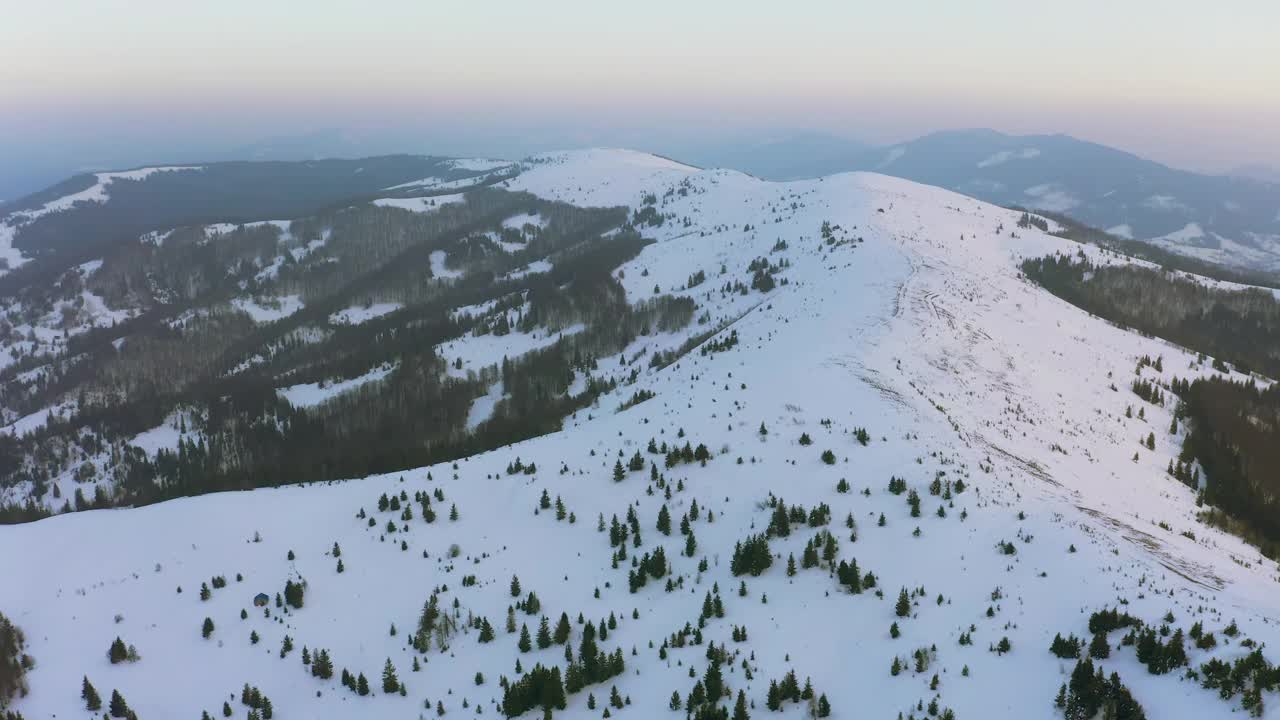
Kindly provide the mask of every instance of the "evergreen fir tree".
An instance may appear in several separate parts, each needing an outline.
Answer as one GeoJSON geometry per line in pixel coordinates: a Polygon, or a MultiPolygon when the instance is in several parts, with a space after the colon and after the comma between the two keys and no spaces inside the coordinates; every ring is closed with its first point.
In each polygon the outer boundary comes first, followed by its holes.
{"type": "Polygon", "coordinates": [[[910,614],[911,606],[909,597],[905,588],[901,589],[901,590],[895,605],[895,612],[898,617],[906,617],[910,614]]]}
{"type": "Polygon", "coordinates": [[[87,710],[92,711],[96,711],[101,709],[101,700],[98,693],[85,675],[82,682],[82,690],[81,697],[84,701],[87,710]]]}
{"type": "Polygon", "coordinates": [[[1107,659],[1110,655],[1110,647],[1105,633],[1096,633],[1093,638],[1089,646],[1089,656],[1096,659],[1107,659]]]}
{"type": "Polygon", "coordinates": [[[109,713],[112,718],[124,718],[128,717],[130,711],[126,702],[118,690],[113,690],[109,703],[109,713]]]}
{"type": "Polygon", "coordinates": [[[284,601],[291,607],[295,609],[301,609],[304,603],[305,585],[302,583],[295,583],[291,580],[287,580],[284,591],[284,601]]]}
{"type": "Polygon", "coordinates": [[[562,612],[554,632],[553,639],[556,644],[565,645],[570,637],[571,631],[571,626],[567,614],[562,612]]]}
{"type": "Polygon", "coordinates": [[[703,679],[703,685],[706,692],[708,701],[712,703],[718,703],[724,692],[724,684],[718,661],[713,660],[708,666],[703,679]]]}
{"type": "Polygon", "coordinates": [[[547,616],[543,615],[540,622],[539,629],[536,636],[537,646],[541,649],[546,649],[552,644],[552,640],[549,623],[547,616]]]}
{"type": "Polygon", "coordinates": [[[391,658],[387,658],[382,675],[382,689],[385,694],[395,693],[399,690],[400,684],[394,667],[390,659],[391,658]]]}
{"type": "Polygon", "coordinates": [[[128,659],[128,651],[126,646],[118,635],[110,646],[108,653],[109,661],[113,664],[117,664],[128,659]]]}

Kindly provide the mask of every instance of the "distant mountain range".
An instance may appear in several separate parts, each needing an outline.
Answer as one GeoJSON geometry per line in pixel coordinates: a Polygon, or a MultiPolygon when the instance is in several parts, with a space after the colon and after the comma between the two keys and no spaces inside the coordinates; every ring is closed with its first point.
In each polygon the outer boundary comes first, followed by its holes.
{"type": "MultiPolygon", "coordinates": [[[[699,167],[735,169],[767,180],[784,181],[820,177],[851,170],[877,172],[954,190],[988,202],[1059,213],[1117,236],[1136,240],[1204,262],[1269,273],[1280,271],[1280,171],[1261,165],[1244,166],[1224,175],[1206,175],[1171,168],[1120,150],[1060,134],[1015,136],[987,129],[941,131],[904,143],[876,148],[852,139],[808,131],[779,131],[708,142],[652,143],[650,149],[699,167]]],[[[257,160],[355,156],[385,149],[385,142],[334,131],[272,140],[233,151],[234,156],[257,160]]],[[[75,236],[77,245],[85,242],[86,236],[53,227],[66,217],[17,233],[0,222],[0,249],[6,246],[25,247],[28,257],[75,236]],[[44,227],[57,231],[58,237],[35,238],[44,227]]],[[[367,192],[384,179],[373,173],[361,178],[352,171],[363,163],[352,160],[350,169],[341,163],[292,165],[314,173],[333,171],[328,193],[317,194],[331,201],[350,192],[367,192]]],[[[47,191],[0,206],[1,214],[89,181],[90,174],[64,182],[47,191]]],[[[290,165],[224,163],[218,167],[242,169],[249,175],[290,165]]],[[[393,167],[396,172],[427,174],[422,168],[393,167]]],[[[182,175],[182,181],[195,176],[208,183],[214,174],[182,175]]],[[[306,203],[290,210],[300,212],[316,209],[306,203]]],[[[229,207],[237,219],[246,208],[229,207]]],[[[398,165],[414,164],[401,156],[398,165]]]]}
{"type": "Polygon", "coordinates": [[[1240,166],[1232,170],[1227,174],[1232,176],[1253,179],[1268,182],[1280,184],[1280,168],[1259,164],[1249,164],[1240,166]]]}
{"type": "Polygon", "coordinates": [[[773,139],[740,141],[673,153],[679,158],[704,167],[726,167],[775,181],[819,177],[850,170],[877,172],[954,190],[993,203],[1060,213],[1123,238],[1141,240],[1161,248],[1207,262],[1258,271],[1280,272],[1280,171],[1261,165],[1244,166],[1222,176],[1179,170],[1109,147],[1060,134],[1015,136],[987,129],[940,131],[896,146],[872,147],[851,140],[815,133],[782,134],[773,139]]]}
{"type": "MultiPolygon", "coordinates": [[[[1063,135],[1010,135],[984,129],[937,132],[903,144],[865,150],[850,157],[841,143],[829,146],[841,169],[871,171],[947,188],[993,203],[1058,212],[1121,237],[1146,241],[1165,249],[1210,262],[1256,270],[1280,271],[1280,184],[1266,181],[1266,168],[1243,169],[1253,177],[1205,175],[1174,169],[1123,151],[1063,135]]],[[[788,167],[789,176],[824,175],[837,169],[828,164],[814,164],[809,171],[788,167]]],[[[753,172],[745,163],[736,169],[753,172]]],[[[817,154],[812,147],[805,148],[806,154],[817,154]]]]}
{"type": "Polygon", "coordinates": [[[815,132],[793,131],[741,140],[699,145],[687,149],[681,148],[670,152],[682,160],[702,167],[735,169],[767,180],[784,181],[820,177],[848,170],[861,164],[873,147],[860,141],[815,132]]]}

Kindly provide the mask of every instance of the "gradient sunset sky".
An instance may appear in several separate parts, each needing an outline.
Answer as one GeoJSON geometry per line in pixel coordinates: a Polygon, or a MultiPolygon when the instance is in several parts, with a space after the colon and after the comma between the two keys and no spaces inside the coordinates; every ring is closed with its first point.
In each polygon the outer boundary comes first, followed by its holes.
{"type": "MultiPolygon", "coordinates": [[[[526,134],[565,144],[619,143],[632,138],[734,134],[781,128],[816,130],[880,144],[946,128],[989,127],[1013,133],[1068,133],[1189,169],[1217,171],[1249,162],[1280,163],[1280,3],[1255,1],[1116,0],[1046,3],[1017,0],[836,2],[608,1],[444,2],[424,0],[340,1],[0,0],[0,153],[32,155],[42,148],[132,148],[228,145],[323,128],[405,132],[443,143],[463,137],[473,152],[490,137],[495,147],[526,134]]],[[[405,147],[406,151],[450,152],[450,147],[405,147]]]]}

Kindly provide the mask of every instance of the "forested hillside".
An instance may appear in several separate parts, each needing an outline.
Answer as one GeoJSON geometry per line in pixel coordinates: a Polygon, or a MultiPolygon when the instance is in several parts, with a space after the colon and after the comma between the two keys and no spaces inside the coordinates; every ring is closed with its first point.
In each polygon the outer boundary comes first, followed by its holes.
{"type": "Polygon", "coordinates": [[[1206,518],[1244,535],[1259,545],[1270,558],[1280,557],[1280,449],[1280,388],[1272,384],[1262,389],[1256,383],[1211,379],[1181,385],[1178,389],[1181,402],[1179,413],[1189,427],[1181,455],[1183,464],[1199,463],[1209,480],[1204,487],[1204,501],[1227,514],[1206,511],[1206,518]]]}
{"type": "MultiPolygon", "coordinates": [[[[1246,377],[1255,372],[1269,378],[1280,377],[1280,304],[1273,290],[1250,287],[1233,287],[1156,268],[1127,263],[1095,263],[1082,256],[1058,255],[1026,260],[1021,267],[1027,276],[1058,296],[1098,316],[1201,353],[1197,362],[1203,366],[1209,356],[1217,376],[1192,381],[1175,378],[1166,384],[1169,405],[1176,405],[1175,420],[1169,432],[1176,435],[1180,421],[1187,427],[1177,468],[1170,466],[1170,474],[1191,485],[1214,510],[1205,510],[1205,518],[1230,528],[1258,544],[1269,557],[1280,557],[1280,454],[1280,393],[1270,380],[1246,377]]],[[[1135,381],[1134,391],[1149,400],[1160,388],[1135,381]]]]}
{"type": "Polygon", "coordinates": [[[1243,372],[1257,371],[1272,377],[1280,377],[1280,303],[1272,290],[1251,287],[1237,288],[1214,286],[1158,268],[1129,264],[1094,264],[1084,258],[1060,255],[1025,261],[1022,268],[1029,277],[1061,297],[1093,313],[1151,335],[1162,337],[1183,346],[1233,363],[1243,372]]]}
{"type": "MultiPolygon", "coordinates": [[[[668,362],[689,349],[680,333],[713,330],[711,315],[694,318],[696,302],[655,290],[652,296],[628,299],[612,273],[648,243],[635,229],[664,221],[651,204],[631,218],[625,208],[581,208],[472,182],[463,194],[432,179],[395,189],[392,197],[349,203],[295,219],[190,225],[145,233],[61,274],[52,285],[26,284],[15,295],[0,329],[10,353],[0,373],[0,404],[10,425],[0,436],[0,488],[9,488],[0,519],[27,520],[55,512],[153,501],[203,492],[347,477],[421,466],[556,430],[561,421],[632,373],[626,365],[600,369],[597,358],[613,356],[651,332],[671,336],[668,362]]],[[[726,284],[717,294],[746,294],[746,281],[770,274],[753,266],[735,286],[726,284]]]]}

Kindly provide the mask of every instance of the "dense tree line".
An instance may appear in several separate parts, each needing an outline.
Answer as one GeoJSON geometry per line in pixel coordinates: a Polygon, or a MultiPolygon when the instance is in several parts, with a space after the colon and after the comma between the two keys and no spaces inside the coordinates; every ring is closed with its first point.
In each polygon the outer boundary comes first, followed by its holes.
{"type": "MultiPolygon", "coordinates": [[[[420,156],[401,155],[355,160],[326,160],[303,162],[226,162],[203,165],[199,171],[156,173],[142,180],[117,179],[111,182],[109,203],[84,203],[70,212],[49,213],[18,230],[14,244],[36,258],[48,255],[74,264],[94,258],[92,254],[79,260],[78,253],[97,253],[100,258],[104,248],[118,242],[135,242],[142,233],[185,225],[258,220],[264,218],[291,218],[312,214],[330,205],[350,205],[362,199],[387,195],[380,189],[429,176],[454,179],[477,175],[475,171],[457,170],[445,159],[420,156]]],[[[93,186],[97,179],[85,174],[4,209],[36,208],[43,202],[93,186]]],[[[12,280],[13,286],[29,285],[38,273],[12,280]]],[[[9,294],[10,282],[0,284],[0,294],[9,294]]]]}
{"type": "Polygon", "coordinates": [[[26,672],[33,665],[33,661],[25,651],[25,636],[21,630],[0,612],[0,710],[4,709],[13,698],[25,695],[27,691],[26,672]]]}
{"type": "Polygon", "coordinates": [[[1103,318],[1231,362],[1244,372],[1257,371],[1272,377],[1280,376],[1280,304],[1270,292],[1258,289],[1222,290],[1160,270],[1128,264],[1114,265],[1097,265],[1082,257],[1056,255],[1025,261],[1021,267],[1027,276],[1061,298],[1103,318]]]}
{"type": "Polygon", "coordinates": [[[1108,678],[1100,667],[1095,667],[1091,659],[1086,658],[1077,662],[1069,682],[1061,687],[1054,703],[1063,713],[1066,720],[1089,720],[1102,712],[1104,717],[1119,720],[1145,720],[1145,712],[1115,672],[1108,678]]]}
{"type": "MultiPolygon", "coordinates": [[[[695,305],[690,299],[662,296],[629,303],[613,271],[638,254],[647,242],[625,226],[605,240],[599,237],[625,218],[621,211],[580,209],[493,190],[469,193],[467,202],[443,206],[439,214],[457,216],[443,228],[413,230],[414,214],[392,209],[335,210],[326,222],[370,223],[359,218],[391,217],[400,234],[420,237],[390,262],[350,281],[281,322],[258,326],[236,311],[187,313],[181,323],[156,321],[133,331],[119,348],[106,337],[88,346],[90,361],[68,366],[29,400],[36,405],[79,388],[79,412],[18,441],[0,437],[0,483],[32,482],[37,499],[47,492],[49,480],[80,458],[106,452],[110,461],[76,478],[114,477],[115,493],[63,499],[67,509],[146,503],[189,494],[366,475],[449,460],[559,429],[561,419],[586,406],[617,380],[598,377],[597,358],[616,354],[641,335],[678,329],[692,321],[695,305]],[[434,287],[423,302],[355,326],[329,325],[327,316],[374,289],[421,283],[430,251],[478,226],[492,226],[516,211],[536,212],[545,224],[526,233],[526,253],[551,254],[553,271],[501,281],[486,271],[434,287]],[[583,328],[540,350],[515,358],[494,358],[492,367],[471,368],[466,379],[449,376],[435,348],[444,342],[492,327],[494,313],[506,314],[519,307],[513,330],[549,332],[575,324],[583,328]],[[382,381],[361,386],[305,411],[294,408],[276,394],[277,386],[355,377],[381,366],[394,368],[382,381]],[[123,444],[132,436],[172,420],[173,408],[190,408],[191,436],[151,457],[123,444]],[[470,432],[465,427],[471,401],[499,380],[505,391],[491,418],[470,432]],[[451,313],[452,308],[522,297],[477,316],[451,313]],[[590,377],[583,392],[573,396],[567,392],[576,372],[590,377]]],[[[25,521],[44,515],[38,506],[0,507],[0,522],[25,521]]],[[[245,236],[246,247],[278,232],[271,226],[236,230],[218,241],[245,236]]],[[[312,219],[293,222],[289,233],[306,237],[320,232],[312,219]]],[[[354,230],[330,232],[328,244],[341,245],[354,230]]],[[[521,263],[509,258],[492,260],[496,272],[521,263]]]]}
{"type": "MultiPolygon", "coordinates": [[[[1256,370],[1273,377],[1280,376],[1280,304],[1270,292],[1253,289],[1224,291],[1162,271],[1129,265],[1100,266],[1083,259],[1059,255],[1025,261],[1023,271],[1031,278],[1064,299],[1102,317],[1234,363],[1240,371],[1256,370]]],[[[1245,525],[1237,528],[1274,556],[1280,539],[1280,485],[1273,468],[1280,467],[1280,391],[1260,389],[1256,384],[1217,377],[1190,383],[1174,381],[1170,386],[1182,399],[1176,413],[1187,427],[1180,463],[1186,476],[1186,468],[1197,461],[1207,477],[1203,499],[1245,525]]],[[[1148,401],[1162,403],[1165,395],[1160,388],[1142,380],[1135,381],[1133,391],[1148,401]]],[[[1210,511],[1207,519],[1230,525],[1231,521],[1210,511]]],[[[1219,361],[1214,368],[1227,370],[1219,361]]]]}
{"type": "Polygon", "coordinates": [[[1252,538],[1260,543],[1268,554],[1275,557],[1280,548],[1280,477],[1275,470],[1280,467],[1280,388],[1273,386],[1264,389],[1251,382],[1236,382],[1215,378],[1177,385],[1182,402],[1180,412],[1187,428],[1181,458],[1184,463],[1199,462],[1207,479],[1204,488],[1204,500],[1247,524],[1252,538]]]}
{"type": "Polygon", "coordinates": [[[1144,241],[1123,238],[1086,225],[1064,214],[1038,209],[1035,214],[1054,220],[1062,229],[1056,235],[1078,241],[1103,247],[1125,256],[1145,260],[1165,268],[1194,274],[1226,282],[1280,289],[1280,275],[1270,272],[1230,267],[1198,259],[1164,249],[1144,241]]]}

